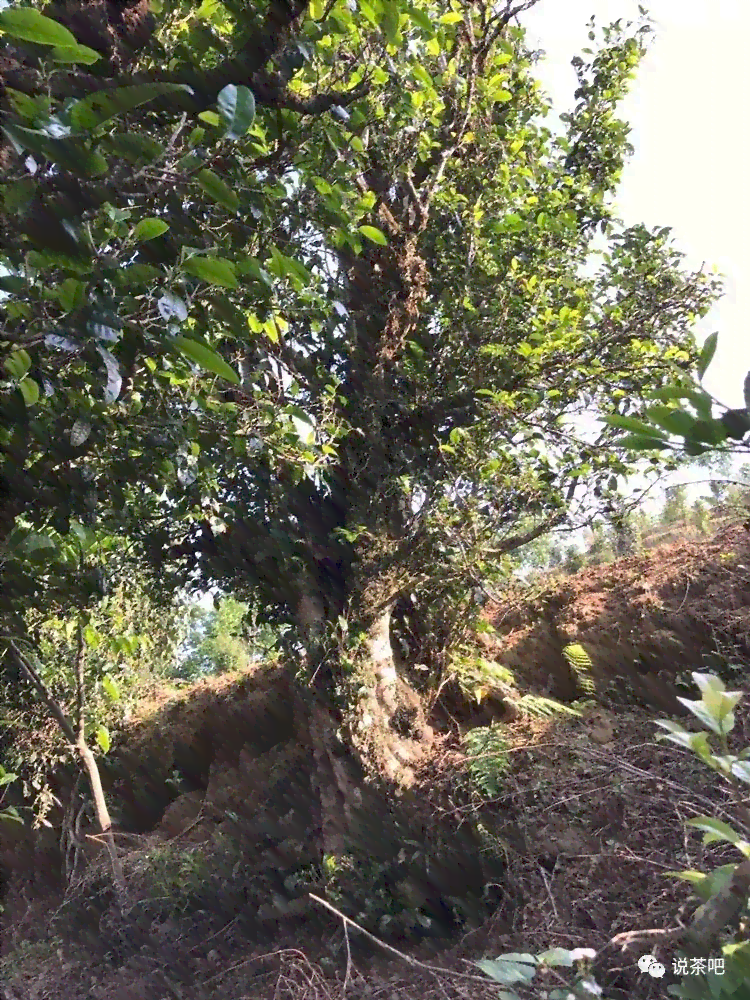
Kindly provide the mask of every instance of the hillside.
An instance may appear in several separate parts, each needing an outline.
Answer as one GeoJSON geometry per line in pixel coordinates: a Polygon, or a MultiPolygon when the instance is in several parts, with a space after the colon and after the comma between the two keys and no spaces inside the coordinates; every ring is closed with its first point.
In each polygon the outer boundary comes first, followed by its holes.
{"type": "MultiPolygon", "coordinates": [[[[512,952],[589,946],[601,953],[594,968],[608,998],[661,998],[673,975],[660,982],[637,971],[636,958],[606,946],[615,934],[633,929],[674,926],[690,905],[687,885],[664,874],[734,860],[726,844],[702,848],[698,832],[685,834],[684,819],[723,807],[725,796],[706,768],[671,745],[656,741],[655,716],[681,711],[678,695],[694,697],[689,671],[714,670],[746,692],[750,652],[750,536],[742,527],[725,527],[707,542],[685,541],[549,583],[545,593],[518,595],[485,610],[493,630],[478,633],[474,672],[425,694],[423,708],[433,733],[422,758],[411,761],[415,784],[396,800],[386,780],[368,781],[345,756],[331,763],[359,787],[358,842],[347,857],[323,863],[309,848],[320,813],[319,761],[314,761],[308,734],[295,723],[291,677],[282,663],[200,683],[149,705],[123,734],[104,776],[115,814],[130,898],[125,918],[117,917],[102,847],[87,831],[85,803],[76,799],[70,774],[58,773],[50,828],[0,827],[2,887],[2,996],[8,1000],[40,1000],[47,997],[102,1000],[366,997],[391,998],[483,997],[495,995],[473,961],[512,952]],[[319,896],[371,933],[366,937],[308,894],[319,896]],[[550,698],[577,710],[575,715],[551,709],[550,698]]],[[[737,746],[750,745],[750,710],[741,706],[734,735],[737,746]]]]}

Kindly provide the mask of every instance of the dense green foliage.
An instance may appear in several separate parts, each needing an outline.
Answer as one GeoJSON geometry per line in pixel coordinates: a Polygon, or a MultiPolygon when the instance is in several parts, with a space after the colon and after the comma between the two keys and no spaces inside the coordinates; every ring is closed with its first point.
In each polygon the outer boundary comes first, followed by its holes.
{"type": "Polygon", "coordinates": [[[349,608],[356,617],[401,591],[417,591],[426,621],[443,619],[477,579],[496,574],[500,556],[564,520],[572,503],[598,503],[629,469],[629,453],[608,423],[587,434],[581,415],[627,413],[695,357],[691,328],[718,293],[713,279],[684,272],[667,230],[625,229],[612,215],[612,199],[630,146],[615,109],[643,55],[647,24],[605,29],[587,59],[577,58],[577,102],[560,135],[545,124],[549,110],[513,9],[440,0],[258,8],[214,0],[196,8],[166,2],[118,47],[87,35],[77,49],[64,28],[24,7],[0,14],[17,62],[3,105],[3,351],[0,534],[4,540],[3,591],[7,614],[61,590],[91,592],[91,570],[65,551],[71,533],[90,530],[125,533],[168,588],[202,579],[254,596],[267,616],[299,623],[299,600],[316,591],[330,623],[349,608]]]}

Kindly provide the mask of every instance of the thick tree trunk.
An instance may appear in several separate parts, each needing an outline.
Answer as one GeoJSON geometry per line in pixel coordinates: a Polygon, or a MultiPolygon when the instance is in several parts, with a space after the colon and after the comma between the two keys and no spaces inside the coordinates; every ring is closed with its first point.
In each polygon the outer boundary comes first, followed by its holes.
{"type": "Polygon", "coordinates": [[[414,783],[414,768],[432,737],[419,697],[398,670],[391,641],[391,612],[395,599],[371,616],[365,639],[355,658],[354,672],[339,662],[340,650],[322,641],[331,623],[324,618],[325,596],[305,591],[297,606],[297,618],[305,647],[306,671],[310,679],[307,693],[299,700],[315,762],[314,782],[321,811],[321,853],[340,856],[357,844],[357,829],[361,829],[364,785],[386,781],[397,794],[414,783]],[[350,702],[341,707],[341,691],[350,702]]]}
{"type": "Polygon", "coordinates": [[[400,787],[409,787],[414,781],[414,766],[422,755],[426,744],[430,743],[433,734],[426,722],[420,698],[406,678],[398,672],[391,639],[391,613],[394,601],[374,619],[370,627],[365,645],[367,655],[364,672],[374,674],[374,684],[361,705],[359,724],[360,733],[371,729],[376,735],[374,750],[383,774],[400,787]]]}

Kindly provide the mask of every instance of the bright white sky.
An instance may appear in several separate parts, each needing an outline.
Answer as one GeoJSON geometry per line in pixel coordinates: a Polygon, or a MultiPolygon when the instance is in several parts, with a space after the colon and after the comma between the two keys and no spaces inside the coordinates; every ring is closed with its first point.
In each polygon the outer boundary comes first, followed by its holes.
{"type": "MultiPolygon", "coordinates": [[[[750,140],[747,112],[750,102],[750,3],[740,0],[643,0],[655,23],[655,35],[630,97],[622,106],[622,117],[631,124],[635,155],[625,172],[617,206],[626,224],[642,222],[649,226],[668,226],[691,266],[716,265],[726,280],[726,294],[701,327],[701,333],[719,332],[718,350],[704,382],[707,389],[728,406],[743,406],[743,379],[750,366],[750,140]]],[[[637,21],[638,5],[634,0],[544,0],[521,17],[532,47],[544,48],[548,57],[536,70],[559,111],[572,104],[576,78],[569,60],[589,43],[586,24],[593,13],[601,26],[620,18],[637,21]]]]}

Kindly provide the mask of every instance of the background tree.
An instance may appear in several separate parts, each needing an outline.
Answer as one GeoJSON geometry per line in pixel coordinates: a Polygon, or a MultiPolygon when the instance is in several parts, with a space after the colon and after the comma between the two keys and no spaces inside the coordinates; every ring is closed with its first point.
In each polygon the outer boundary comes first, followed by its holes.
{"type": "Polygon", "coordinates": [[[596,522],[588,532],[587,549],[584,557],[587,564],[596,565],[613,561],[615,555],[613,549],[611,536],[602,522],[596,522]]]}
{"type": "Polygon", "coordinates": [[[565,551],[564,560],[562,565],[564,570],[568,575],[572,575],[577,572],[583,567],[585,560],[585,556],[578,546],[573,544],[568,546],[565,551]]]}
{"type": "Polygon", "coordinates": [[[687,488],[685,484],[675,484],[667,487],[665,491],[665,499],[661,514],[661,523],[666,526],[677,526],[686,524],[688,513],[687,488]]]}
{"type": "Polygon", "coordinates": [[[268,627],[254,626],[249,606],[230,597],[224,597],[215,602],[213,607],[193,606],[189,628],[174,675],[186,679],[193,679],[201,675],[223,673],[244,669],[255,660],[266,657],[276,638],[268,627]]]}
{"type": "Polygon", "coordinates": [[[697,498],[694,502],[690,510],[689,519],[692,526],[696,529],[700,536],[705,536],[708,532],[710,521],[710,505],[702,498],[697,498]]]}

